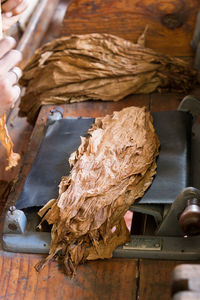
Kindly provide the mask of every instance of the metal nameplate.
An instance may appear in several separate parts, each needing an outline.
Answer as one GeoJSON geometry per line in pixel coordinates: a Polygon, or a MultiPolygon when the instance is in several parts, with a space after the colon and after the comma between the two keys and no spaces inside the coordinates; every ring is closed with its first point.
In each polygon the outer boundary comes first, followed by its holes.
{"type": "Polygon", "coordinates": [[[125,243],[127,244],[123,245],[123,249],[128,250],[144,250],[148,251],[153,250],[160,251],[162,247],[162,240],[159,238],[153,238],[137,237],[133,237],[133,238],[130,243],[125,243]]]}

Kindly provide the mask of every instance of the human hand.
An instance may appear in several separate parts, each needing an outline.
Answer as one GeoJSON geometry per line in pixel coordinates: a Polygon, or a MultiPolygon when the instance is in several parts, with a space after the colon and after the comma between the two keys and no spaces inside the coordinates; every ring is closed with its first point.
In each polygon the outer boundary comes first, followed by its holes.
{"type": "Polygon", "coordinates": [[[10,37],[6,37],[1,40],[0,41],[0,117],[12,107],[19,96],[21,91],[17,83],[21,75],[21,71],[20,68],[16,67],[16,66],[20,61],[22,57],[21,52],[18,51],[13,49],[15,45],[15,40],[10,37]]]}
{"type": "Polygon", "coordinates": [[[28,0],[6,0],[8,1],[3,1],[2,6],[2,13],[4,13],[9,17],[15,16],[20,14],[25,11],[25,10],[28,6],[28,0]]]}
{"type": "Polygon", "coordinates": [[[13,25],[17,22],[20,17],[21,13],[28,7],[28,0],[7,0],[7,1],[2,3],[2,25],[3,31],[7,30],[13,25]]]}

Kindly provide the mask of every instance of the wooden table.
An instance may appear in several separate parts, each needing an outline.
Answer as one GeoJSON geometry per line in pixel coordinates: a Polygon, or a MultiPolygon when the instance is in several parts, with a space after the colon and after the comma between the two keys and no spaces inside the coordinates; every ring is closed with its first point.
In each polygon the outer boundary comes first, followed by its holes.
{"type": "MultiPolygon", "coordinates": [[[[69,280],[59,268],[57,263],[53,262],[38,274],[33,267],[41,258],[41,255],[16,254],[4,252],[0,250],[0,298],[5,299],[53,299],[94,300],[102,299],[127,300],[132,299],[155,300],[160,299],[165,300],[170,299],[170,286],[171,274],[174,267],[183,262],[171,261],[152,260],[136,259],[113,259],[101,261],[89,262],[79,267],[75,279],[69,280]]],[[[131,95],[124,100],[116,103],[112,102],[88,102],[69,104],[63,106],[65,112],[65,116],[85,116],[94,117],[101,116],[124,107],[133,105],[138,106],[146,106],[152,111],[175,110],[179,104],[184,95],[171,94],[165,94],[161,95],[156,93],[149,95],[131,95]]],[[[6,206],[7,207],[14,203],[18,197],[42,139],[44,132],[44,125],[51,106],[44,106],[41,110],[36,124],[32,133],[30,141],[18,178],[18,182],[10,193],[6,206]]],[[[87,30],[86,18],[81,27],[79,20],[84,19],[84,3],[86,14],[90,8],[90,15],[96,11],[101,1],[95,1],[96,5],[90,6],[85,5],[90,1],[82,1],[74,0],[65,18],[63,30],[63,34],[70,33],[78,33],[79,26],[83,32],[87,30]],[[79,4],[82,8],[82,18],[75,9],[79,4]],[[79,24],[77,27],[73,24],[79,24]]],[[[113,8],[114,1],[106,1],[104,6],[113,8]]],[[[125,3],[130,5],[131,1],[118,1],[118,3],[125,3]]],[[[193,94],[200,95],[198,88],[193,94]]],[[[197,1],[194,1],[195,7],[197,10],[197,1]]],[[[186,3],[186,1],[177,1],[181,3],[186,3]]],[[[3,223],[1,216],[1,228],[3,223]]],[[[186,55],[187,51],[182,54],[186,55]]],[[[169,3],[173,1],[165,1],[169,3]]]]}
{"type": "MultiPolygon", "coordinates": [[[[41,259],[41,255],[13,254],[0,251],[0,270],[1,274],[0,287],[0,296],[6,299],[47,299],[63,299],[64,295],[68,299],[72,299],[76,300],[83,299],[137,299],[138,294],[143,300],[150,299],[170,299],[170,280],[172,271],[175,266],[181,263],[176,261],[160,261],[137,259],[113,259],[93,262],[89,262],[79,267],[76,278],[72,280],[68,279],[59,268],[56,263],[51,263],[43,270],[38,275],[33,266],[41,259]]],[[[166,108],[170,110],[176,109],[182,96],[178,97],[172,94],[166,94],[161,97],[156,94],[150,95],[129,96],[126,100],[115,103],[113,102],[88,102],[69,104],[63,106],[65,112],[65,116],[86,116],[93,117],[102,116],[115,110],[118,110],[126,106],[147,106],[151,111],[166,110],[166,108]]],[[[52,106],[44,106],[41,110],[36,124],[34,128],[29,146],[23,164],[15,190],[11,192],[7,203],[7,207],[13,204],[17,199],[22,188],[27,175],[36,154],[44,133],[44,125],[49,112],[52,106]]]]}

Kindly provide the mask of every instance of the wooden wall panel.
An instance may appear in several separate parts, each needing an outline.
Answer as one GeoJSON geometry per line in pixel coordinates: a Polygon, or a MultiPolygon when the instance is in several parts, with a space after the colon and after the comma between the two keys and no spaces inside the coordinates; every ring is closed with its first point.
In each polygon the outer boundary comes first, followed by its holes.
{"type": "Polygon", "coordinates": [[[199,0],[112,0],[103,1],[101,0],[73,0],[67,11],[63,26],[62,35],[93,33],[96,32],[100,33],[104,32],[114,34],[129,40],[135,42],[144,29],[147,24],[149,27],[147,38],[147,46],[160,52],[177,56],[189,56],[193,55],[190,45],[190,41],[192,37],[197,12],[200,8],[200,4],[199,0]]]}

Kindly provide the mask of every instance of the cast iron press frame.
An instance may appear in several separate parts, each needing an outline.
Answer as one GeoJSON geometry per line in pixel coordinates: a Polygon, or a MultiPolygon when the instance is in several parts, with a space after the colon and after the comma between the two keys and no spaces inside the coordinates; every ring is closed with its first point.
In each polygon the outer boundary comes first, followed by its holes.
{"type": "MultiPolygon", "coordinates": [[[[184,211],[188,199],[195,198],[200,199],[200,190],[192,187],[188,187],[181,191],[171,206],[167,205],[167,209],[163,209],[163,205],[135,204],[130,207],[131,211],[145,214],[153,216],[157,227],[154,235],[132,235],[131,242],[117,248],[112,255],[115,257],[140,258],[165,259],[186,260],[196,260],[200,258],[200,236],[189,237],[185,237],[178,223],[180,215],[184,211]]],[[[3,250],[14,252],[35,253],[48,253],[51,241],[50,232],[37,232],[36,229],[39,222],[39,218],[36,210],[28,216],[21,210],[11,207],[7,213],[5,218],[3,234],[3,250]]],[[[192,96],[187,96],[182,101],[178,110],[190,112],[193,116],[194,121],[200,113],[200,101],[192,96]]],[[[62,109],[58,108],[50,112],[47,122],[47,127],[63,117],[62,109]]],[[[194,164],[198,167],[195,171],[200,170],[199,162],[194,164]]],[[[197,135],[199,131],[199,125],[195,128],[197,135]]],[[[198,177],[199,173],[195,173],[194,178],[198,177]]]]}

